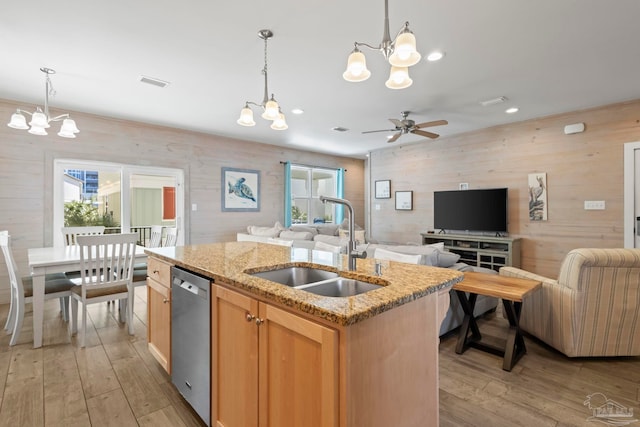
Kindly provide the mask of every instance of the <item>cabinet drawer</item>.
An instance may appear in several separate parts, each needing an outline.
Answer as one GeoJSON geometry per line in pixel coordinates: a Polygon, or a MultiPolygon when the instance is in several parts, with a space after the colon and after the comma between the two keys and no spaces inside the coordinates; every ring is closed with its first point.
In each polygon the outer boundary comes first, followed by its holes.
{"type": "Polygon", "coordinates": [[[148,276],[163,285],[170,288],[171,283],[170,279],[171,275],[171,265],[150,256],[147,261],[147,272],[148,276]]]}

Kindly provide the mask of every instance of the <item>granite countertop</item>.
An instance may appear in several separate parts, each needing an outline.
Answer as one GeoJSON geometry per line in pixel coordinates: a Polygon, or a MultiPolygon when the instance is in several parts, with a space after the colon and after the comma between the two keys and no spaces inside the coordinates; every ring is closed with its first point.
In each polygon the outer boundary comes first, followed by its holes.
{"type": "Polygon", "coordinates": [[[357,271],[348,271],[346,255],[253,242],[227,242],[198,245],[145,249],[147,254],[217,281],[221,281],[267,300],[276,302],[308,314],[325,319],[340,325],[350,325],[437,291],[442,288],[449,287],[462,280],[463,274],[455,270],[379,260],[383,267],[381,276],[374,276],[375,259],[357,259],[357,271]],[[273,282],[244,273],[270,270],[287,266],[312,267],[338,272],[342,276],[384,285],[378,289],[351,297],[324,297],[273,282]]]}

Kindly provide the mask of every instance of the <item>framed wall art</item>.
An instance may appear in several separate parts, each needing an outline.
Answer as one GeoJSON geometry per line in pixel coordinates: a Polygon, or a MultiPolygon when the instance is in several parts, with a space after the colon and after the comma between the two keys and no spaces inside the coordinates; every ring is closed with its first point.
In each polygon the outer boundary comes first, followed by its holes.
{"type": "Polygon", "coordinates": [[[533,173],[528,175],[529,201],[529,217],[531,221],[544,221],[548,220],[547,188],[547,180],[546,173],[533,173]]]}
{"type": "Polygon", "coordinates": [[[412,191],[395,191],[395,210],[412,210],[412,191]]]}
{"type": "Polygon", "coordinates": [[[378,180],[380,181],[375,181],[375,198],[378,199],[386,199],[391,198],[390,191],[390,180],[378,180]]]}
{"type": "Polygon", "coordinates": [[[223,212],[259,212],[260,208],[260,171],[256,170],[243,169],[223,167],[221,181],[222,184],[221,205],[223,212]]]}

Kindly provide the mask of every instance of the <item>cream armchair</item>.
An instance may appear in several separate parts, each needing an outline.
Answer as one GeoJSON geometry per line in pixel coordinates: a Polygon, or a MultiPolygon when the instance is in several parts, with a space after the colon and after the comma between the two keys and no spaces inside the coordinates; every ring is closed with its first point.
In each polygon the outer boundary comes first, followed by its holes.
{"type": "Polygon", "coordinates": [[[600,249],[582,248],[569,251],[562,263],[557,281],[512,267],[502,267],[499,275],[534,279],[542,281],[542,287],[528,296],[523,303],[520,321],[521,328],[570,357],[601,356],[640,356],[640,249],[600,249]]]}

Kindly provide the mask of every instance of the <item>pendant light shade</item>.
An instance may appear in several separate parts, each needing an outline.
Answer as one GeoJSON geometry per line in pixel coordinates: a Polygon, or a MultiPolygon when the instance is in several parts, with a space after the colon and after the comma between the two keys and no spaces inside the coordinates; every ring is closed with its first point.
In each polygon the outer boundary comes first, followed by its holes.
{"type": "Polygon", "coordinates": [[[237,121],[237,123],[243,126],[249,126],[247,127],[254,126],[256,124],[253,118],[253,111],[247,106],[241,110],[240,118],[237,121]]]}
{"type": "Polygon", "coordinates": [[[350,55],[349,54],[347,68],[343,75],[344,79],[350,82],[360,82],[366,80],[370,77],[371,73],[366,66],[366,59],[363,53],[357,49],[357,46],[350,55]]]}
{"type": "Polygon", "coordinates": [[[279,112],[279,106],[277,102],[272,97],[265,105],[263,115],[262,113],[261,117],[267,120],[275,120],[278,118],[279,112]]]}
{"type": "Polygon", "coordinates": [[[45,95],[44,112],[39,106],[34,113],[19,109],[12,115],[8,126],[15,129],[28,130],[29,133],[41,136],[48,135],[45,129],[50,127],[50,122],[64,120],[58,135],[66,138],[75,138],[75,134],[79,132],[74,120],[70,119],[69,114],[63,114],[52,118],[49,113],[48,100],[50,94],[55,94],[50,78],[50,74],[55,74],[55,70],[43,67],[39,69],[46,75],[45,82],[45,95]],[[24,117],[23,113],[30,115],[31,119],[27,126],[25,115],[24,117]]]}
{"type": "Polygon", "coordinates": [[[29,127],[26,122],[26,118],[20,113],[16,113],[12,114],[10,124],[9,122],[8,126],[15,129],[25,130],[30,128],[29,127]]]}
{"type": "Polygon", "coordinates": [[[416,49],[416,40],[414,34],[407,28],[397,36],[395,43],[394,53],[388,58],[391,65],[399,67],[410,67],[420,62],[421,56],[416,49]]]}
{"type": "Polygon", "coordinates": [[[393,89],[403,89],[408,87],[412,85],[413,81],[409,76],[407,67],[400,67],[392,66],[390,71],[390,75],[388,79],[385,84],[388,88],[393,89]]]}
{"type": "Polygon", "coordinates": [[[289,127],[286,123],[284,114],[280,113],[279,113],[277,118],[275,119],[270,127],[275,130],[285,130],[289,127]]]}

